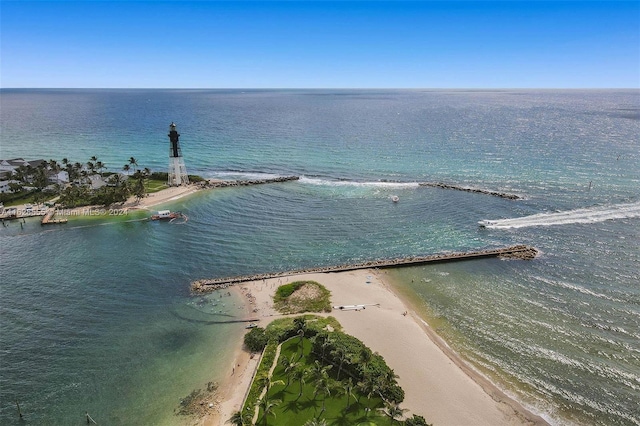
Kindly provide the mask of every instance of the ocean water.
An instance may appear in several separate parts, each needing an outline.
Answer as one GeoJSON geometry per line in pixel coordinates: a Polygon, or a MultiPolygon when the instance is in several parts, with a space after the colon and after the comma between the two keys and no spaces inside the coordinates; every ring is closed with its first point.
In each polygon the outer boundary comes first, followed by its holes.
{"type": "Polygon", "coordinates": [[[64,225],[43,229],[36,220],[0,228],[0,424],[20,424],[14,402],[19,399],[27,425],[85,424],[85,412],[104,424],[177,424],[186,420],[174,413],[182,397],[229,373],[231,343],[243,333],[241,301],[220,294],[192,297],[187,290],[192,279],[275,271],[392,257],[522,244],[535,245],[542,253],[533,261],[478,260],[395,270],[389,274],[403,289],[411,291],[425,318],[469,364],[552,424],[640,425],[640,93],[636,90],[569,91],[290,90],[1,90],[0,158],[50,158],[86,162],[94,154],[114,172],[135,156],[140,166],[162,171],[167,167],[168,123],[177,122],[188,173],[221,178],[300,175],[298,182],[204,191],[165,205],[189,215],[187,224],[150,223],[136,213],[116,220],[77,218],[64,225]],[[418,186],[423,180],[516,194],[523,199],[508,200],[486,195],[418,186]],[[478,227],[479,220],[493,221],[486,229],[478,227]]]}

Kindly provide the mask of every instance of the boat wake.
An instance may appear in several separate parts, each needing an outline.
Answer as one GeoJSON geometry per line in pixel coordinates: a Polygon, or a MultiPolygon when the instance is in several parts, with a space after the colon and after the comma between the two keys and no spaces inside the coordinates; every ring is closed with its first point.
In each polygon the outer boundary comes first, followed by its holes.
{"type": "Polygon", "coordinates": [[[634,218],[640,217],[640,202],[632,203],[586,208],[554,213],[542,213],[518,218],[494,220],[484,220],[479,222],[480,226],[493,229],[507,229],[540,226],[549,226],[582,223],[594,223],[617,219],[634,218]]]}

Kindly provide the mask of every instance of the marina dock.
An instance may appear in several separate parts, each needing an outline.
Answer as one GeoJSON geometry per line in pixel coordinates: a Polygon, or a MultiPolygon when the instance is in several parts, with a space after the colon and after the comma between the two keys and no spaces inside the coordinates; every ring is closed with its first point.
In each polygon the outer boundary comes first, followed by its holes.
{"type": "Polygon", "coordinates": [[[244,282],[284,277],[294,275],[313,273],[339,272],[364,269],[376,268],[380,269],[393,267],[412,266],[434,263],[438,263],[485,258],[506,258],[528,260],[535,258],[539,252],[534,247],[523,245],[517,245],[508,247],[465,252],[446,253],[422,256],[413,256],[401,258],[381,259],[358,263],[305,269],[261,274],[198,280],[191,283],[191,291],[196,292],[202,292],[213,291],[244,282]]]}
{"type": "Polygon", "coordinates": [[[53,208],[49,208],[45,214],[41,222],[41,225],[54,224],[58,224],[67,223],[67,219],[66,218],[60,219],[54,219],[55,214],[57,209],[53,208]]]}

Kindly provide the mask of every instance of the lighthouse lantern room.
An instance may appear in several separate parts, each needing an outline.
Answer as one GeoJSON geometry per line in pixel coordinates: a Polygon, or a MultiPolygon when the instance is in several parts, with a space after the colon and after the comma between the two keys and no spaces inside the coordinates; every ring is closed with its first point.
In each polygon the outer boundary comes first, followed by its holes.
{"type": "Polygon", "coordinates": [[[179,134],[176,129],[176,124],[172,122],[169,129],[169,134],[168,134],[170,142],[169,153],[169,160],[168,183],[169,186],[176,186],[185,185],[189,183],[186,167],[183,159],[179,142],[179,134]]]}

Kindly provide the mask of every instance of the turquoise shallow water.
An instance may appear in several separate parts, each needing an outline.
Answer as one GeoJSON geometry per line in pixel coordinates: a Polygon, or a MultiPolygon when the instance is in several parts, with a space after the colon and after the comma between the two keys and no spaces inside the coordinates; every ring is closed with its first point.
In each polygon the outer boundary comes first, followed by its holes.
{"type": "Polygon", "coordinates": [[[85,162],[94,154],[116,171],[134,155],[142,167],[165,169],[168,123],[177,122],[188,171],[210,177],[302,176],[299,182],[207,191],[166,205],[190,216],[186,225],[146,222],[133,215],[111,223],[98,219],[77,219],[63,226],[45,229],[35,221],[0,229],[2,300],[0,307],[0,424],[18,424],[14,400],[19,399],[30,424],[81,424],[86,411],[109,424],[154,424],[181,420],[172,415],[181,397],[226,373],[230,343],[241,331],[239,301],[214,295],[196,299],[187,292],[192,279],[320,266],[385,257],[435,253],[523,243],[537,246],[543,254],[532,262],[485,260],[398,270],[394,275],[417,294],[440,332],[467,360],[524,403],[556,424],[640,424],[637,406],[640,395],[640,218],[640,99],[638,91],[305,91],[1,90],[1,157],[52,158],[85,162]],[[416,185],[423,180],[515,193],[525,198],[517,201],[416,185]],[[478,220],[498,221],[494,227],[479,229],[478,220]],[[389,202],[392,195],[400,196],[400,203],[389,202]]]}

